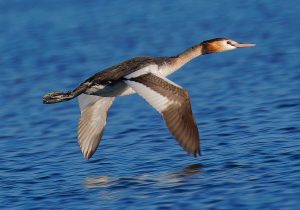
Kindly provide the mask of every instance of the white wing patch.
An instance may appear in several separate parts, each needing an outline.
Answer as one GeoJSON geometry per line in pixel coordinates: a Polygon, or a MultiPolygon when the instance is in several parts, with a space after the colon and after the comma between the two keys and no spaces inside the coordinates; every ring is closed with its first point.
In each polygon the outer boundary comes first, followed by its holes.
{"type": "Polygon", "coordinates": [[[126,80],[127,79],[135,78],[148,73],[157,73],[158,71],[158,66],[153,64],[154,65],[150,65],[136,71],[132,73],[125,76],[126,80]]]}
{"type": "Polygon", "coordinates": [[[128,85],[140,95],[153,107],[160,113],[168,107],[171,102],[167,97],[163,96],[157,92],[153,91],[153,90],[146,86],[141,83],[136,82],[128,80],[129,81],[125,81],[127,85],[128,85]]]}

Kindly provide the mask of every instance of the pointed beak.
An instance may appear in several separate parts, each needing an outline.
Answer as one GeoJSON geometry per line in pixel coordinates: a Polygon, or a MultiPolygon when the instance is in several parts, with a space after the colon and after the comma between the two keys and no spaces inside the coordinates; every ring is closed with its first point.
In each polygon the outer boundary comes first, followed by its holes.
{"type": "Polygon", "coordinates": [[[243,48],[256,46],[256,44],[242,43],[238,43],[234,45],[236,46],[235,47],[239,48],[243,48]]]}

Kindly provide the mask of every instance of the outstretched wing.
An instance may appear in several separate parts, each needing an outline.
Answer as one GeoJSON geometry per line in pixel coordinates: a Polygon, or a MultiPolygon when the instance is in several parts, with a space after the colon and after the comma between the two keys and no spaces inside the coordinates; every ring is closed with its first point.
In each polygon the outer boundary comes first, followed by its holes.
{"type": "Polygon", "coordinates": [[[145,74],[131,75],[126,76],[125,82],[129,86],[134,90],[141,96],[161,114],[169,130],[180,145],[190,154],[195,156],[200,153],[199,136],[198,129],[193,116],[191,108],[190,99],[188,91],[184,89],[178,85],[167,79],[155,73],[149,73],[145,72],[145,74]]]}
{"type": "Polygon", "coordinates": [[[80,120],[78,126],[78,142],[85,158],[89,159],[93,155],[97,148],[100,142],[106,123],[107,113],[113,102],[115,98],[113,97],[102,97],[83,94],[78,96],[79,99],[79,103],[81,114],[80,120]]]}

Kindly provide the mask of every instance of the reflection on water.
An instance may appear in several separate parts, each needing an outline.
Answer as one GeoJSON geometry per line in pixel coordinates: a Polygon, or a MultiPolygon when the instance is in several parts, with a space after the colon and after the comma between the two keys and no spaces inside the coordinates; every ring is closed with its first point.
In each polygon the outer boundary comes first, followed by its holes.
{"type": "Polygon", "coordinates": [[[186,166],[184,169],[175,173],[176,174],[184,176],[195,174],[200,173],[201,171],[202,166],[203,168],[203,164],[199,163],[198,164],[194,164],[186,166]]]}
{"type": "Polygon", "coordinates": [[[126,177],[101,176],[97,177],[90,177],[85,179],[85,188],[120,188],[128,186],[136,185],[137,186],[158,185],[163,187],[172,186],[179,186],[185,181],[193,177],[193,175],[197,174],[201,172],[202,164],[193,164],[185,167],[181,170],[171,173],[149,174],[142,174],[134,176],[126,177]]]}

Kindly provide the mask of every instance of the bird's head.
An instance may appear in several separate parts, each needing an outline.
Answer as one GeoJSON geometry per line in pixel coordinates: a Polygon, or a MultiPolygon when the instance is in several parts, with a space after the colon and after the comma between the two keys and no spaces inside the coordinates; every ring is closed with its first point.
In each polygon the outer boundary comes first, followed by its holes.
{"type": "Polygon", "coordinates": [[[203,54],[213,53],[218,52],[222,52],[232,50],[239,48],[241,48],[252,47],[256,45],[254,44],[239,43],[233,40],[226,38],[215,38],[217,39],[213,39],[202,42],[202,50],[203,54]]]}

